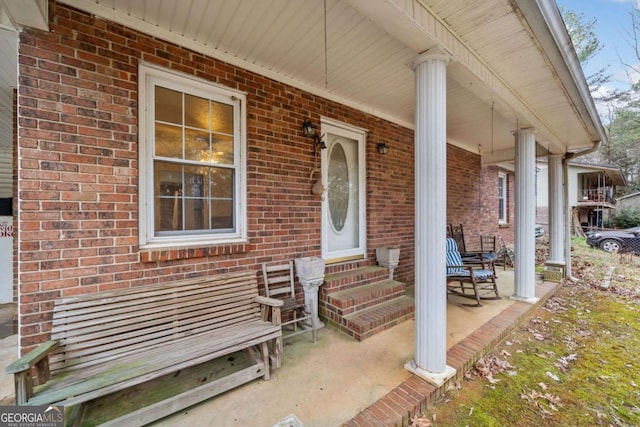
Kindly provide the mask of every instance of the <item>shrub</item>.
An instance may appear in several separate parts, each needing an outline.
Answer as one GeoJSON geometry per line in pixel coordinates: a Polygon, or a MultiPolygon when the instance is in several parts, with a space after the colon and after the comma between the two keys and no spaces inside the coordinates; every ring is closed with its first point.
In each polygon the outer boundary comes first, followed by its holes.
{"type": "Polygon", "coordinates": [[[623,208],[616,211],[613,217],[613,221],[614,225],[618,228],[628,228],[638,226],[640,226],[640,207],[635,207],[633,208],[623,208]]]}

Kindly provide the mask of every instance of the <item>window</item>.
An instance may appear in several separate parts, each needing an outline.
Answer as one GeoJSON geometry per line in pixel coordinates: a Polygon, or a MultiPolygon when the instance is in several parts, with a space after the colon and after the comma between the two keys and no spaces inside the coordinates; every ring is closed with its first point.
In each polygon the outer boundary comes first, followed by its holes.
{"type": "Polygon", "coordinates": [[[498,173],[498,215],[499,223],[504,224],[508,223],[507,210],[508,201],[507,196],[507,175],[503,173],[498,173]]]}
{"type": "Polygon", "coordinates": [[[193,78],[141,65],[140,72],[140,243],[142,248],[242,242],[246,240],[245,123],[245,95],[193,78]]]}

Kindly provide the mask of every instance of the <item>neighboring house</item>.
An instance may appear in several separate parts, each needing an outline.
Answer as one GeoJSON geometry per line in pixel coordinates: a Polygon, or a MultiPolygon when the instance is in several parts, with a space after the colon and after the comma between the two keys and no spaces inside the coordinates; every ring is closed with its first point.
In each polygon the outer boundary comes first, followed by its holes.
{"type": "MultiPolygon", "coordinates": [[[[568,205],[572,213],[572,222],[576,222],[585,230],[592,228],[601,228],[608,223],[616,208],[615,192],[617,187],[622,187],[626,185],[624,177],[617,165],[568,161],[568,205]]],[[[544,225],[548,224],[548,172],[547,162],[541,159],[538,163],[537,184],[537,222],[544,225]]]]}
{"type": "MultiPolygon", "coordinates": [[[[402,250],[395,278],[416,288],[416,357],[407,367],[417,375],[438,382],[451,375],[446,363],[445,225],[463,224],[470,239],[481,234],[500,234],[517,248],[514,299],[535,302],[535,157],[548,154],[556,168],[565,153],[579,153],[606,137],[555,2],[549,0],[405,1],[378,0],[218,1],[146,0],[124,2],[109,0],[1,1],[7,26],[23,27],[3,49],[17,45],[17,114],[15,236],[20,347],[23,351],[48,338],[53,301],[60,297],[236,270],[259,270],[262,263],[312,256],[324,257],[328,273],[355,271],[374,264],[376,247],[397,247],[402,250]],[[302,132],[306,121],[316,127],[315,135],[302,132]],[[321,195],[312,193],[317,179],[326,190],[321,195]]],[[[320,314],[324,321],[353,335],[331,296],[347,286],[336,282],[321,286],[320,314]]],[[[381,324],[387,328],[415,309],[393,300],[393,316],[381,324]]],[[[551,232],[551,260],[563,262],[561,235],[551,232]]],[[[557,173],[551,187],[556,197],[563,184],[557,173]]],[[[563,210],[552,209],[552,222],[560,224],[563,210]]],[[[3,64],[2,75],[16,73],[15,64],[3,64]]]]}
{"type": "Polygon", "coordinates": [[[618,207],[621,208],[640,208],[640,192],[633,193],[623,196],[616,199],[618,207]]]}

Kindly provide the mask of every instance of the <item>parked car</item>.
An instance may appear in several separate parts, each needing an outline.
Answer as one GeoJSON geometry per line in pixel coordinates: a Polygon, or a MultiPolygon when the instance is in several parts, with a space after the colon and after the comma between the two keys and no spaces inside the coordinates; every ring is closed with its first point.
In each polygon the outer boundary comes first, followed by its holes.
{"type": "Polygon", "coordinates": [[[541,225],[536,224],[535,227],[535,237],[539,237],[544,235],[544,227],[541,225]]]}
{"type": "Polygon", "coordinates": [[[622,230],[615,230],[599,231],[589,234],[587,238],[587,242],[589,246],[601,249],[613,253],[622,251],[640,254],[640,226],[622,230]]]}

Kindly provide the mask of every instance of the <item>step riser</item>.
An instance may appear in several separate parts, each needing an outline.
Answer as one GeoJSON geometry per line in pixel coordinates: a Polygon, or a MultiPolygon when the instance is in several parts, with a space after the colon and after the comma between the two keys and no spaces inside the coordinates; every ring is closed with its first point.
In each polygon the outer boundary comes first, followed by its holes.
{"type": "Polygon", "coordinates": [[[333,316],[323,316],[326,322],[333,327],[343,332],[357,340],[361,341],[398,324],[402,322],[413,318],[415,313],[415,306],[411,306],[397,312],[387,314],[381,319],[374,319],[365,325],[355,324],[344,318],[333,313],[333,316]]]}
{"type": "Polygon", "coordinates": [[[332,310],[342,315],[352,314],[356,312],[391,300],[405,295],[405,288],[400,289],[394,289],[393,291],[382,294],[370,294],[356,299],[342,300],[338,300],[334,299],[329,296],[327,306],[332,308],[332,310]]]}
{"type": "Polygon", "coordinates": [[[325,281],[321,289],[326,294],[330,294],[347,290],[362,286],[365,286],[389,278],[389,272],[385,269],[376,269],[378,270],[361,273],[354,273],[346,275],[339,275],[339,277],[333,279],[329,278],[332,276],[326,276],[325,281]]]}
{"type": "Polygon", "coordinates": [[[349,334],[359,341],[361,341],[385,330],[395,326],[409,319],[413,319],[415,314],[413,310],[411,312],[396,318],[384,324],[378,326],[374,328],[365,330],[361,332],[357,330],[349,334]]]}

